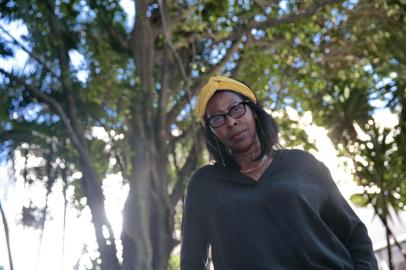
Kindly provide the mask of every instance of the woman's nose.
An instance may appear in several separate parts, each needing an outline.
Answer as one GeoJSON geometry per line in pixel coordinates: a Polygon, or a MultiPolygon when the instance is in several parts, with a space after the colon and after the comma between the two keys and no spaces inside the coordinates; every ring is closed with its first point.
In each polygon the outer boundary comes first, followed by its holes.
{"type": "Polygon", "coordinates": [[[237,119],[234,118],[229,116],[229,114],[227,118],[226,116],[226,125],[229,127],[235,126],[237,123],[237,119]]]}

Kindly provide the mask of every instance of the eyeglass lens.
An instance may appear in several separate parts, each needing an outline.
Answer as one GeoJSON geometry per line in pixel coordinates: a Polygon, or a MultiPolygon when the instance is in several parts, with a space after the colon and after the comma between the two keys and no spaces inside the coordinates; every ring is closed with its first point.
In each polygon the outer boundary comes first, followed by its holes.
{"type": "Polygon", "coordinates": [[[228,112],[227,113],[215,115],[209,118],[209,124],[214,128],[220,127],[221,126],[225,124],[226,119],[227,115],[231,116],[233,118],[238,118],[244,115],[246,111],[245,106],[245,102],[242,102],[230,108],[228,112]]]}

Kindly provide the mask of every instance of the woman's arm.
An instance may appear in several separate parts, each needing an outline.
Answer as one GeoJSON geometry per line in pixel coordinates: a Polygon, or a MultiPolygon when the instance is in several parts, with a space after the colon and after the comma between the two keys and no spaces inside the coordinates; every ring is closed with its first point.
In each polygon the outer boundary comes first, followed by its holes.
{"type": "Polygon", "coordinates": [[[341,194],[333,180],[327,167],[320,162],[319,163],[323,180],[326,185],[328,196],[327,200],[322,210],[322,218],[347,249],[351,256],[356,270],[377,270],[378,268],[371,241],[368,235],[367,229],[341,194]]]}
{"type": "Polygon", "coordinates": [[[188,188],[184,209],[182,221],[181,257],[181,270],[205,270],[206,268],[208,248],[208,242],[202,218],[202,213],[198,209],[197,202],[198,204],[198,194],[194,191],[198,191],[193,186],[193,181],[191,181],[188,188]]]}

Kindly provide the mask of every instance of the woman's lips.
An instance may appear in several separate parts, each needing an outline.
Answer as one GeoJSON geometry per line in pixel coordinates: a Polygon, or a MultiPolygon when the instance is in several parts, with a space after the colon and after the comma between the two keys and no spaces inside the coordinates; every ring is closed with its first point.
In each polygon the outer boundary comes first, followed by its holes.
{"type": "Polygon", "coordinates": [[[230,139],[234,141],[240,141],[246,137],[247,133],[247,131],[245,130],[241,131],[240,131],[231,136],[231,138],[230,139]]]}

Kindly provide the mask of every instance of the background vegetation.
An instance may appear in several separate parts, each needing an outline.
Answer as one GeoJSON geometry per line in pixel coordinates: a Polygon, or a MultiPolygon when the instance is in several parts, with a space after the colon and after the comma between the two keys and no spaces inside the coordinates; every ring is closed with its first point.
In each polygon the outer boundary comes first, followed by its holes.
{"type": "MultiPolygon", "coordinates": [[[[388,239],[393,236],[387,222],[391,214],[406,208],[406,165],[402,160],[406,155],[406,28],[406,2],[402,0],[347,1],[329,0],[302,1],[224,0],[134,0],[135,16],[130,18],[118,0],[65,0],[1,1],[0,55],[2,59],[14,59],[16,50],[24,50],[29,57],[23,68],[0,68],[0,145],[2,160],[14,160],[17,153],[25,157],[34,156],[42,158],[37,166],[26,166],[22,173],[27,191],[33,183],[41,182],[49,196],[56,181],[64,183],[64,193],[70,185],[75,186],[74,201],[64,202],[82,207],[79,201],[84,197],[91,213],[100,256],[93,267],[104,269],[172,269],[177,262],[170,254],[179,241],[173,231],[179,224],[176,210],[181,204],[189,177],[197,167],[207,161],[197,120],[193,112],[197,92],[211,75],[224,74],[244,81],[254,90],[264,105],[277,113],[285,146],[313,147],[298,123],[287,118],[286,107],[295,108],[300,115],[311,110],[314,123],[326,128],[340,155],[349,157],[354,163],[354,179],[364,192],[352,195],[352,200],[359,205],[371,205],[386,227],[388,239]],[[122,256],[118,255],[116,243],[104,206],[104,195],[101,187],[103,179],[110,173],[119,173],[130,188],[123,211],[123,225],[120,239],[123,249],[122,256]],[[397,125],[392,129],[379,128],[373,116],[377,111],[389,111],[398,117],[397,125]],[[4,25],[19,20],[28,30],[28,34],[18,40],[4,25]],[[97,127],[106,130],[106,139],[97,138],[93,130],[97,127]]],[[[41,209],[33,203],[22,209],[22,223],[43,230],[47,217],[47,203],[41,209]]]]}

